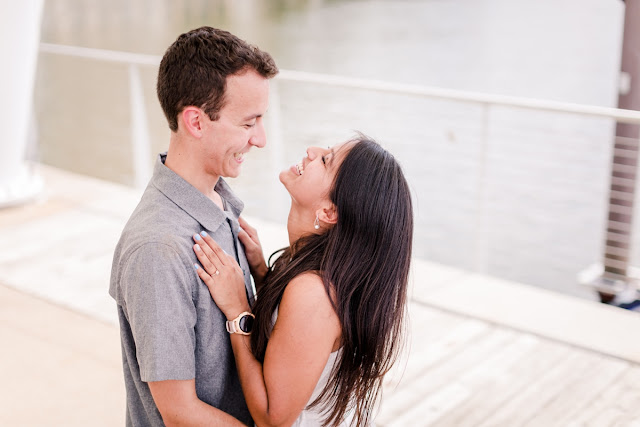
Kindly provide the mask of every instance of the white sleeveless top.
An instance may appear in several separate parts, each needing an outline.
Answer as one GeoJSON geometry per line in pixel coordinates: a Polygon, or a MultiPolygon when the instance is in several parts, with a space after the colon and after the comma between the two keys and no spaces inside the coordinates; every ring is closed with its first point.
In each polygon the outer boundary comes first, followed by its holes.
{"type": "MultiPolygon", "coordinates": [[[[331,353],[308,402],[306,407],[292,425],[292,427],[318,427],[322,426],[322,420],[326,418],[331,408],[327,408],[321,404],[317,405],[312,408],[307,407],[315,401],[317,397],[321,394],[329,380],[330,375],[338,358],[342,351],[342,348],[331,353]]],[[[339,427],[346,427],[350,425],[352,414],[344,419],[339,425],[339,427]]],[[[278,313],[277,307],[272,318],[273,325],[275,325],[278,313]]]]}
{"type": "MultiPolygon", "coordinates": [[[[322,426],[322,421],[329,413],[328,409],[321,404],[309,409],[308,405],[315,401],[317,397],[321,394],[328,382],[330,374],[342,350],[339,350],[331,353],[328,360],[307,404],[307,406],[292,425],[296,427],[317,427],[322,426]]],[[[347,426],[348,422],[344,421],[339,426],[347,426]]]]}

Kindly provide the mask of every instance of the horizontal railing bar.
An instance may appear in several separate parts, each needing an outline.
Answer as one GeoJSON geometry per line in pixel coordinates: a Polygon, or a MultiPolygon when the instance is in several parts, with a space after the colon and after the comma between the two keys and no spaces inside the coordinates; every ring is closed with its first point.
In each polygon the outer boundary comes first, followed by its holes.
{"type": "Polygon", "coordinates": [[[619,233],[608,233],[605,244],[609,244],[609,242],[616,243],[625,244],[625,245],[630,243],[630,237],[627,235],[619,233]],[[615,238],[613,237],[615,234],[615,238]]]}
{"type": "Polygon", "coordinates": [[[619,228],[615,228],[610,225],[606,228],[607,236],[609,236],[605,239],[614,243],[619,243],[626,244],[627,242],[616,241],[615,238],[613,241],[612,238],[614,236],[623,236],[630,233],[631,226],[626,229],[619,228]]]}
{"type": "Polygon", "coordinates": [[[610,246],[621,247],[618,245],[626,245],[630,242],[629,237],[629,232],[624,230],[614,229],[608,228],[606,236],[606,244],[610,246]]]}
{"type": "Polygon", "coordinates": [[[621,232],[625,233],[629,231],[631,227],[630,223],[608,220],[607,223],[609,227],[615,230],[617,229],[620,230],[621,228],[621,232]]]}
{"type": "Polygon", "coordinates": [[[71,56],[82,58],[91,59],[109,62],[115,62],[125,64],[143,65],[152,66],[158,66],[161,60],[160,56],[133,53],[100,49],[45,43],[40,43],[40,50],[41,52],[71,56]]]}
{"type": "Polygon", "coordinates": [[[626,269],[629,265],[628,261],[621,261],[609,258],[605,255],[604,261],[604,265],[607,267],[611,267],[621,269],[626,269]]]}
{"type": "Polygon", "coordinates": [[[623,200],[621,201],[633,202],[634,200],[634,193],[632,192],[627,192],[611,190],[609,194],[610,198],[610,199],[623,200]]]}
{"type": "Polygon", "coordinates": [[[614,155],[625,158],[637,158],[638,156],[638,150],[636,149],[631,149],[618,147],[614,147],[614,155]]]}
{"type": "Polygon", "coordinates": [[[625,215],[631,215],[633,211],[633,208],[628,206],[612,203],[610,203],[609,207],[609,211],[612,212],[625,215]]]}
{"type": "MultiPolygon", "coordinates": [[[[629,186],[633,187],[635,180],[630,177],[624,177],[612,176],[610,184],[618,186],[629,186]]],[[[635,175],[636,168],[631,166],[624,166],[619,164],[613,166],[612,171],[617,173],[630,174],[635,175]]]]}
{"type": "Polygon", "coordinates": [[[523,98],[504,95],[490,94],[471,92],[442,88],[405,84],[321,74],[297,71],[281,70],[279,77],[285,80],[329,85],[401,94],[421,96],[488,105],[496,105],[529,109],[612,118],[622,123],[640,123],[640,111],[620,109],[530,98],[523,98]]]}
{"type": "Polygon", "coordinates": [[[630,241],[627,237],[626,241],[624,238],[626,235],[621,233],[608,231],[605,243],[606,246],[611,246],[621,248],[626,248],[630,245],[630,241]]]}
{"type": "Polygon", "coordinates": [[[611,246],[606,246],[605,249],[605,254],[622,257],[629,257],[630,251],[628,248],[624,249],[611,246]]]}
{"type": "MultiPolygon", "coordinates": [[[[389,82],[290,70],[281,70],[277,78],[281,80],[320,84],[350,88],[442,99],[486,105],[495,105],[572,114],[587,115],[614,119],[618,122],[640,124],[640,111],[630,110],[563,102],[501,95],[480,93],[433,87],[389,82]]],[[[53,53],[119,63],[157,66],[160,62],[160,56],[88,48],[45,43],[41,43],[40,48],[42,52],[53,53]]]]}
{"type": "Polygon", "coordinates": [[[637,150],[639,141],[637,138],[626,136],[621,136],[616,134],[615,138],[615,142],[617,146],[624,149],[637,150]]]}
{"type": "Polygon", "coordinates": [[[629,152],[624,153],[619,151],[614,151],[614,157],[617,159],[626,160],[628,159],[632,161],[637,160],[639,156],[638,155],[637,153],[629,152]]]}
{"type": "MultiPolygon", "coordinates": [[[[613,163],[612,170],[615,172],[631,173],[635,173],[637,168],[635,166],[627,165],[623,165],[619,163],[613,163]]],[[[621,178],[619,179],[623,179],[625,178],[621,178]]],[[[629,179],[631,178],[626,178],[629,179]]]]}

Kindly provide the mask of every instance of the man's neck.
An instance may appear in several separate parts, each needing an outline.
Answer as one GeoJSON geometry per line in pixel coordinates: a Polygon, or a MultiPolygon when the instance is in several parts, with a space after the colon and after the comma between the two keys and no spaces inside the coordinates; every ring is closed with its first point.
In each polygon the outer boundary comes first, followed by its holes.
{"type": "Polygon", "coordinates": [[[190,153],[185,150],[180,150],[173,142],[170,146],[166,156],[165,165],[174,172],[219,206],[221,210],[224,210],[223,202],[219,194],[215,191],[215,187],[220,177],[208,175],[205,171],[197,156],[190,153]]]}

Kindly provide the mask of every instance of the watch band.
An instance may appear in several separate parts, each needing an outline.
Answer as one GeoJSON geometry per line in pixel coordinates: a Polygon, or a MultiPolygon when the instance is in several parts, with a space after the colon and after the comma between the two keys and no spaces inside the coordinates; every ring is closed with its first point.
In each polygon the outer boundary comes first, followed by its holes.
{"type": "Polygon", "coordinates": [[[243,335],[250,335],[255,317],[252,313],[248,312],[241,312],[235,319],[226,321],[226,327],[227,331],[231,334],[235,333],[243,335]]]}

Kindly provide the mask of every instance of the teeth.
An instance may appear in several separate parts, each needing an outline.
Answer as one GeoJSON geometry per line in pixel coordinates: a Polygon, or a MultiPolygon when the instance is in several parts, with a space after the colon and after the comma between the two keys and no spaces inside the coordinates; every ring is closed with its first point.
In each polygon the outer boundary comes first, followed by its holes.
{"type": "Polygon", "coordinates": [[[242,160],[243,159],[243,155],[245,154],[242,153],[235,153],[234,156],[234,158],[238,160],[242,160]]]}
{"type": "Polygon", "coordinates": [[[296,164],[296,168],[299,175],[303,175],[304,170],[304,166],[302,162],[296,164]]]}

